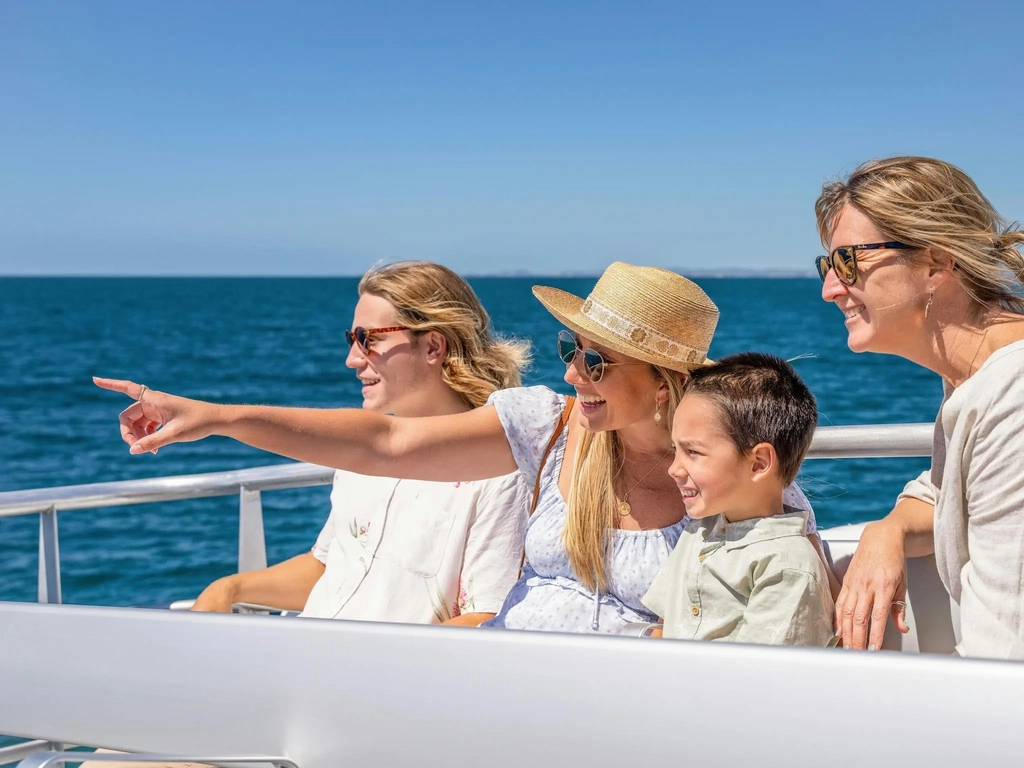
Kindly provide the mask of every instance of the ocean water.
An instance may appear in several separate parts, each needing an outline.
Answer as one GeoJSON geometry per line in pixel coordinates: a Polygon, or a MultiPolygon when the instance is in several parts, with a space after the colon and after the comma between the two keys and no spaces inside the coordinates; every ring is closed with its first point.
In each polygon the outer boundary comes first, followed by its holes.
{"type": "MultiPolygon", "coordinates": [[[[283,460],[220,438],[170,448],[155,456],[130,457],[118,434],[117,415],[128,399],[93,387],[90,376],[125,377],[183,395],[220,401],[320,406],[360,404],[359,386],[346,366],[344,336],[357,296],[355,279],[18,279],[0,277],[0,491],[232,469],[278,462],[283,460]]],[[[745,350],[767,351],[787,358],[814,355],[794,363],[818,398],[823,425],[932,421],[942,396],[938,377],[899,359],[880,355],[855,355],[847,349],[841,314],[820,300],[817,279],[708,279],[699,281],[722,311],[712,357],[745,350]]],[[[64,601],[77,604],[154,605],[194,596],[209,582],[234,570],[237,551],[237,496],[62,513],[59,520],[64,601]]],[[[814,503],[820,526],[876,519],[887,512],[905,481],[928,465],[925,459],[806,462],[800,480],[814,503]]],[[[585,296],[594,279],[482,278],[472,280],[499,332],[533,339],[536,361],[525,382],[566,389],[554,345],[559,325],[531,296],[530,285],[543,282],[585,296]]],[[[278,562],[308,549],[328,514],[328,487],[266,493],[263,497],[269,562],[278,562]]],[[[36,598],[38,524],[35,516],[0,519],[0,600],[32,601],[36,598]]]]}

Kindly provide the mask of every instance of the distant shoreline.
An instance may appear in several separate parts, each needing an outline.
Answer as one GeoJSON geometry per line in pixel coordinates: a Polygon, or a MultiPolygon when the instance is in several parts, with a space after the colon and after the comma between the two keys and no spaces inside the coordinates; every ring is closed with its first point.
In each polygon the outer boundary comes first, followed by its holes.
{"type": "MultiPolygon", "coordinates": [[[[111,274],[0,274],[0,279],[358,279],[362,274],[354,274],[250,275],[226,274],[178,274],[156,275],[111,274]]],[[[802,270],[749,270],[741,269],[689,270],[672,267],[667,269],[694,279],[733,279],[737,278],[784,279],[816,279],[815,273],[802,270]]],[[[463,276],[470,279],[482,278],[545,279],[597,279],[601,272],[569,271],[554,273],[538,273],[523,271],[506,272],[462,272],[463,276]]]]}

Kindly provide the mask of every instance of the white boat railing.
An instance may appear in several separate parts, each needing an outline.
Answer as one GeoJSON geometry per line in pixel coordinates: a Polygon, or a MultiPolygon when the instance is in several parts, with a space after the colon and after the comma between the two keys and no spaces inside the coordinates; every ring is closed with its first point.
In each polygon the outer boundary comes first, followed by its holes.
{"type": "Polygon", "coordinates": [[[63,745],[43,740],[32,740],[18,743],[4,748],[0,748],[0,766],[16,763],[32,755],[51,750],[62,751],[64,746],[63,745]]]}
{"type": "Polygon", "coordinates": [[[57,487],[0,493],[0,518],[34,514],[39,515],[39,564],[38,603],[61,603],[61,589],[57,513],[78,510],[239,494],[239,528],[238,571],[242,572],[261,569],[267,566],[261,492],[268,491],[331,484],[334,470],[305,463],[289,463],[231,471],[57,487]]]}
{"type": "MultiPolygon", "coordinates": [[[[38,603],[62,603],[57,512],[239,494],[239,514],[238,572],[262,569],[267,565],[261,494],[266,491],[330,484],[333,476],[333,469],[304,463],[287,463],[233,471],[67,486],[0,493],[0,518],[34,514],[39,516],[39,558],[38,603]]],[[[821,427],[816,432],[808,455],[809,459],[920,457],[931,454],[932,424],[894,424],[861,426],[821,427]]]]}

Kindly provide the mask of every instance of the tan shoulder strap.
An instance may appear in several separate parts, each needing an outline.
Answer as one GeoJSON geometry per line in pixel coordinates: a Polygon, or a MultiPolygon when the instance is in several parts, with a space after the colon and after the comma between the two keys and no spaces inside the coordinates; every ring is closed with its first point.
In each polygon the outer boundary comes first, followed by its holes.
{"type": "Polygon", "coordinates": [[[538,470],[536,482],[529,514],[531,517],[536,508],[538,501],[541,482],[542,472],[549,455],[556,443],[559,437],[565,428],[576,399],[575,397],[571,396],[566,399],[563,410],[557,422],[553,433],[542,455],[538,470]]]}

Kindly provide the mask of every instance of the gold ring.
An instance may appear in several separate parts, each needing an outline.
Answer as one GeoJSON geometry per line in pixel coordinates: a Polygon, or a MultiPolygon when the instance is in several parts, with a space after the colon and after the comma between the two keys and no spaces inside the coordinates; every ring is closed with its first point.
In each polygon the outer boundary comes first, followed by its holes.
{"type": "Polygon", "coordinates": [[[140,393],[137,399],[137,402],[141,402],[142,399],[145,392],[148,388],[146,385],[140,385],[141,387],[140,393]]]}

